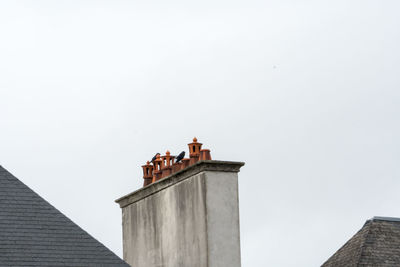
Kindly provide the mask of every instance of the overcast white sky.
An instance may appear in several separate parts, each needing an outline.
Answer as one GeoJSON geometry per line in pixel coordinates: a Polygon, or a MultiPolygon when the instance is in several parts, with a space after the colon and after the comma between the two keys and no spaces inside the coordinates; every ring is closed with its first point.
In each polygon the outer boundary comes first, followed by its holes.
{"type": "Polygon", "coordinates": [[[15,175],[117,254],[122,255],[120,208],[112,201],[142,186],[143,179],[140,166],[156,152],[181,152],[195,135],[211,151],[214,159],[244,161],[246,165],[239,174],[240,190],[242,265],[246,267],[285,266],[319,266],[361,227],[365,221],[375,215],[400,217],[400,122],[400,0],[318,0],[234,1],[230,0],[178,1],[0,1],[0,164],[15,175]]]}

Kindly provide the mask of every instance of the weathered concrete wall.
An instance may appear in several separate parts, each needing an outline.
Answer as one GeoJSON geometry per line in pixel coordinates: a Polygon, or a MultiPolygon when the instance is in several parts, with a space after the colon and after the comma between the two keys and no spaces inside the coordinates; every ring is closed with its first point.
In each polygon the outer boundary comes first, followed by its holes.
{"type": "Polygon", "coordinates": [[[147,266],[206,266],[207,258],[206,222],[204,174],[199,174],[193,177],[150,196],[123,209],[123,234],[124,260],[134,267],[147,266]]]}
{"type": "Polygon", "coordinates": [[[238,206],[238,189],[237,172],[243,163],[208,161],[193,165],[186,170],[173,175],[122,198],[116,201],[122,206],[123,222],[123,238],[124,260],[134,267],[164,266],[205,267],[240,267],[239,213],[238,206]]]}
{"type": "Polygon", "coordinates": [[[207,223],[208,255],[209,262],[207,266],[212,267],[223,267],[228,266],[237,267],[241,266],[240,251],[239,214],[238,187],[237,173],[219,172],[205,172],[206,182],[206,201],[207,223]]]}

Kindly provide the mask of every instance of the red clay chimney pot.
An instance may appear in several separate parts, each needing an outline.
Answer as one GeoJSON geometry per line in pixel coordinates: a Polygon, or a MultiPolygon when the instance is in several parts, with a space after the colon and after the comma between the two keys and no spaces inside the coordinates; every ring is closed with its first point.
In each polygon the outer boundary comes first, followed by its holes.
{"type": "Polygon", "coordinates": [[[146,186],[152,183],[153,177],[153,168],[152,164],[151,166],[149,161],[147,161],[146,165],[142,165],[143,171],[143,176],[144,182],[143,186],[146,186]]]}
{"type": "Polygon", "coordinates": [[[172,166],[172,173],[174,173],[182,169],[183,165],[182,162],[176,162],[178,163],[174,163],[172,166]]]}
{"type": "Polygon", "coordinates": [[[163,178],[169,176],[172,172],[172,166],[174,162],[175,157],[170,155],[170,153],[167,149],[165,156],[162,156],[162,164],[161,169],[162,173],[161,177],[163,178]]]}
{"type": "Polygon", "coordinates": [[[156,160],[153,161],[154,169],[153,173],[154,175],[154,179],[152,180],[157,181],[160,179],[161,179],[161,172],[162,162],[163,162],[161,158],[160,160],[160,155],[157,155],[156,160]]]}
{"type": "Polygon", "coordinates": [[[210,151],[209,149],[201,149],[200,152],[200,159],[198,160],[211,160],[211,156],[210,151]]]}
{"type": "Polygon", "coordinates": [[[199,160],[200,152],[202,144],[197,142],[197,137],[193,138],[193,142],[189,144],[188,143],[189,150],[190,164],[191,165],[195,163],[199,160]]]}
{"type": "Polygon", "coordinates": [[[182,159],[182,169],[183,169],[189,166],[190,164],[190,159],[189,158],[186,158],[182,159]]]}

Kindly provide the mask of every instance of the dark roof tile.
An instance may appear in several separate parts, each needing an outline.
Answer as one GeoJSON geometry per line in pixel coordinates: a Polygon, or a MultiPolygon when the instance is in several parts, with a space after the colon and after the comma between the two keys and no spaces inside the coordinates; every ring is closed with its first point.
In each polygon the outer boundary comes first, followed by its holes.
{"type": "Polygon", "coordinates": [[[77,267],[128,267],[130,266],[55,208],[6,170],[0,166],[0,266],[14,267],[21,266],[25,267],[44,266],[49,266],[56,267],[60,266],[77,267]]]}
{"type": "Polygon", "coordinates": [[[344,266],[348,267],[369,266],[379,266],[383,267],[396,266],[400,266],[400,220],[396,218],[375,217],[365,223],[362,229],[360,230],[331,257],[321,266],[326,267],[339,267],[344,266]]]}

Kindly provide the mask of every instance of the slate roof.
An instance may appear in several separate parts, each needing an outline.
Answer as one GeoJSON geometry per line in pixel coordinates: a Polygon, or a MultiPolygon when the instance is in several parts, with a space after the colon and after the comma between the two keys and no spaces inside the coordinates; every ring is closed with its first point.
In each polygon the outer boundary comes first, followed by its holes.
{"type": "Polygon", "coordinates": [[[390,266],[400,266],[400,219],[396,218],[379,217],[375,217],[372,219],[367,221],[361,229],[331,257],[321,266],[324,267],[339,267],[344,266],[348,267],[371,266],[389,267],[390,266]]]}
{"type": "Polygon", "coordinates": [[[47,266],[56,267],[60,266],[77,267],[128,267],[130,266],[126,263],[55,208],[2,167],[0,165],[0,267],[28,267],[39,266],[43,267],[47,266]]]}

